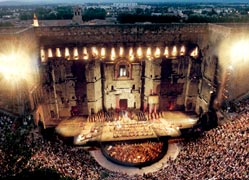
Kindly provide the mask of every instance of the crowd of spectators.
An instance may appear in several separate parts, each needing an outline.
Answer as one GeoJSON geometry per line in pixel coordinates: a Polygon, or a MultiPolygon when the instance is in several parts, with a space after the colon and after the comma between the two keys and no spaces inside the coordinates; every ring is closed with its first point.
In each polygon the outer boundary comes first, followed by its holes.
{"type": "Polygon", "coordinates": [[[249,105],[248,107],[249,101],[249,97],[248,99],[241,101],[235,102],[236,110],[236,112],[240,114],[241,113],[248,112],[249,110],[249,105]]]}
{"type": "Polygon", "coordinates": [[[2,177],[12,175],[16,173],[14,172],[20,171],[21,166],[25,163],[28,157],[30,156],[32,150],[31,146],[35,143],[29,138],[27,138],[31,133],[31,129],[33,128],[30,117],[25,117],[21,118],[13,114],[6,112],[2,112],[1,110],[0,115],[0,131],[1,135],[0,140],[0,177],[2,177]]]}
{"type": "Polygon", "coordinates": [[[0,113],[0,129],[1,139],[0,143],[4,141],[6,139],[5,135],[6,135],[5,133],[6,131],[11,132],[13,132],[15,124],[14,125],[15,118],[13,118],[10,116],[6,114],[2,113],[0,113]]]}
{"type": "Polygon", "coordinates": [[[168,165],[155,172],[142,175],[137,175],[131,176],[117,172],[113,172],[103,168],[98,164],[88,152],[79,147],[70,146],[65,144],[59,139],[51,141],[45,140],[39,133],[29,136],[29,140],[24,142],[29,144],[29,150],[31,150],[31,155],[27,162],[19,167],[15,165],[24,158],[22,154],[15,164],[10,164],[6,159],[14,156],[10,151],[6,151],[3,147],[7,137],[5,135],[9,131],[13,131],[13,119],[4,115],[0,115],[1,130],[0,149],[0,177],[15,175],[24,169],[28,169],[32,171],[38,168],[50,168],[55,170],[63,176],[71,177],[77,179],[91,180],[104,179],[109,180],[118,179],[122,180],[149,179],[157,179],[161,180],[168,179],[249,179],[248,173],[249,161],[249,155],[248,151],[249,147],[248,136],[249,128],[249,100],[240,102],[241,107],[234,119],[226,120],[222,124],[215,128],[203,133],[203,135],[197,139],[180,143],[181,149],[176,159],[170,159],[168,165]]]}
{"type": "Polygon", "coordinates": [[[0,140],[0,175],[5,172],[4,169],[8,168],[8,164],[5,168],[5,163],[8,163],[8,159],[7,161],[5,153],[6,145],[6,140],[10,137],[15,133],[15,129],[16,123],[15,124],[16,118],[6,113],[0,112],[0,135],[1,133],[0,140]]]}
{"type": "Polygon", "coordinates": [[[173,179],[242,179],[247,179],[249,178],[247,173],[249,165],[248,155],[249,143],[248,141],[249,113],[246,117],[242,116],[232,122],[226,122],[217,128],[204,133],[203,137],[193,141],[183,143],[182,148],[176,160],[170,162],[170,166],[167,167],[153,174],[163,179],[167,177],[174,177],[173,179]]]}

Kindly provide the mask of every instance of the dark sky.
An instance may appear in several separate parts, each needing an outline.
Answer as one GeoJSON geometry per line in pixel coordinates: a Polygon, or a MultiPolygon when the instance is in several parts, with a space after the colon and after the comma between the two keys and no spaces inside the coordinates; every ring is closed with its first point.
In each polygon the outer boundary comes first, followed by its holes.
{"type": "Polygon", "coordinates": [[[43,2],[60,3],[77,3],[92,2],[96,3],[97,2],[101,3],[104,2],[186,2],[200,2],[204,3],[213,2],[233,3],[234,2],[249,3],[249,0],[0,0],[0,2],[7,1],[28,2],[43,2]]]}

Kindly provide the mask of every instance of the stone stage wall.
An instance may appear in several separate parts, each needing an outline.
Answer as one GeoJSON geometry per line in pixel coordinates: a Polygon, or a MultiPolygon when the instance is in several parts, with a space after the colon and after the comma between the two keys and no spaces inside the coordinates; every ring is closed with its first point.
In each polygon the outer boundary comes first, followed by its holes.
{"type": "Polygon", "coordinates": [[[58,46],[72,45],[79,44],[108,44],[112,43],[116,44],[120,43],[122,44],[126,43],[128,44],[133,43],[137,44],[141,43],[150,44],[172,44],[184,42],[190,42],[195,43],[201,45],[203,41],[205,41],[205,37],[208,33],[208,24],[164,24],[142,25],[136,25],[91,25],[75,26],[53,27],[39,27],[35,28],[35,33],[40,42],[40,46],[44,46],[44,47],[53,45],[58,46]]]}

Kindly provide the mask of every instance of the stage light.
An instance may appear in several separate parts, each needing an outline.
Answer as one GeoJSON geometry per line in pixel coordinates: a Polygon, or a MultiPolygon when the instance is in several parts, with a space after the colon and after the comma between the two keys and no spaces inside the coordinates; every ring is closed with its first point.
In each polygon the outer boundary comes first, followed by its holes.
{"type": "Polygon", "coordinates": [[[167,59],[169,56],[169,50],[167,46],[166,46],[164,51],[164,55],[167,59]]]}
{"type": "Polygon", "coordinates": [[[53,57],[53,53],[51,48],[49,48],[48,51],[48,57],[51,58],[53,57]]]}
{"type": "Polygon", "coordinates": [[[141,59],[143,55],[142,48],[140,47],[138,47],[137,52],[137,56],[140,60],[141,59]]]}
{"type": "Polygon", "coordinates": [[[235,43],[235,44],[231,46],[231,57],[234,64],[241,63],[243,63],[249,60],[249,53],[248,49],[249,45],[249,40],[241,40],[235,43]]]}
{"type": "Polygon", "coordinates": [[[61,57],[61,55],[60,48],[56,48],[56,57],[61,57]]]}
{"type": "Polygon", "coordinates": [[[180,53],[181,56],[185,55],[185,52],[186,50],[185,46],[181,46],[180,53]]]}
{"type": "Polygon", "coordinates": [[[102,46],[100,53],[101,58],[104,59],[106,55],[106,49],[103,47],[102,46]]]}
{"type": "Polygon", "coordinates": [[[7,50],[1,53],[0,54],[0,74],[2,74],[4,80],[10,84],[14,85],[15,84],[23,80],[24,80],[28,83],[32,83],[35,77],[34,73],[37,73],[35,66],[36,64],[36,60],[32,58],[27,49],[26,52],[24,47],[22,50],[15,48],[10,49],[12,50],[7,50]]]}
{"type": "Polygon", "coordinates": [[[88,60],[89,58],[88,52],[86,47],[83,47],[83,58],[84,60],[88,60]]]}
{"type": "Polygon", "coordinates": [[[91,48],[92,52],[92,57],[94,58],[98,58],[98,54],[99,55],[97,47],[96,48],[95,46],[91,48]]]}
{"type": "Polygon", "coordinates": [[[78,48],[76,46],[73,51],[74,56],[74,60],[78,60],[79,59],[78,48]]]}
{"type": "Polygon", "coordinates": [[[159,47],[157,47],[155,51],[154,56],[155,58],[159,58],[161,53],[161,51],[159,47]]]}
{"type": "Polygon", "coordinates": [[[175,46],[173,46],[172,55],[172,56],[176,57],[174,56],[177,56],[177,47],[175,46]]]}
{"type": "Polygon", "coordinates": [[[43,48],[40,50],[40,53],[41,61],[44,62],[46,61],[45,56],[45,52],[43,48]]]}
{"type": "Polygon", "coordinates": [[[152,52],[151,47],[148,47],[146,52],[146,56],[150,61],[152,58],[152,52]]]}
{"type": "Polygon", "coordinates": [[[198,55],[198,47],[197,47],[191,52],[190,56],[191,56],[196,58],[198,55]]]}
{"type": "Polygon", "coordinates": [[[119,52],[119,56],[122,57],[124,56],[124,48],[122,47],[120,47],[119,52]]]}
{"type": "Polygon", "coordinates": [[[65,57],[68,61],[70,59],[70,55],[69,48],[66,47],[65,50],[65,57]]]}
{"type": "Polygon", "coordinates": [[[233,66],[231,65],[229,65],[228,68],[229,70],[233,70],[233,66]]]}
{"type": "Polygon", "coordinates": [[[111,57],[110,58],[112,61],[115,60],[116,56],[115,48],[111,48],[111,57]]]}
{"type": "Polygon", "coordinates": [[[130,61],[133,61],[134,59],[134,54],[132,46],[129,50],[129,57],[130,61]]]}

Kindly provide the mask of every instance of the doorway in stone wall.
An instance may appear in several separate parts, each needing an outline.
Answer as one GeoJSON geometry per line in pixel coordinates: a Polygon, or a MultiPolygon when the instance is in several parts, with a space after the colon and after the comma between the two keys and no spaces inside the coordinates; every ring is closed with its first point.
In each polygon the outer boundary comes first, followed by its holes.
{"type": "Polygon", "coordinates": [[[128,106],[128,100],[126,99],[120,99],[119,102],[119,106],[121,110],[126,110],[128,106]]]}

